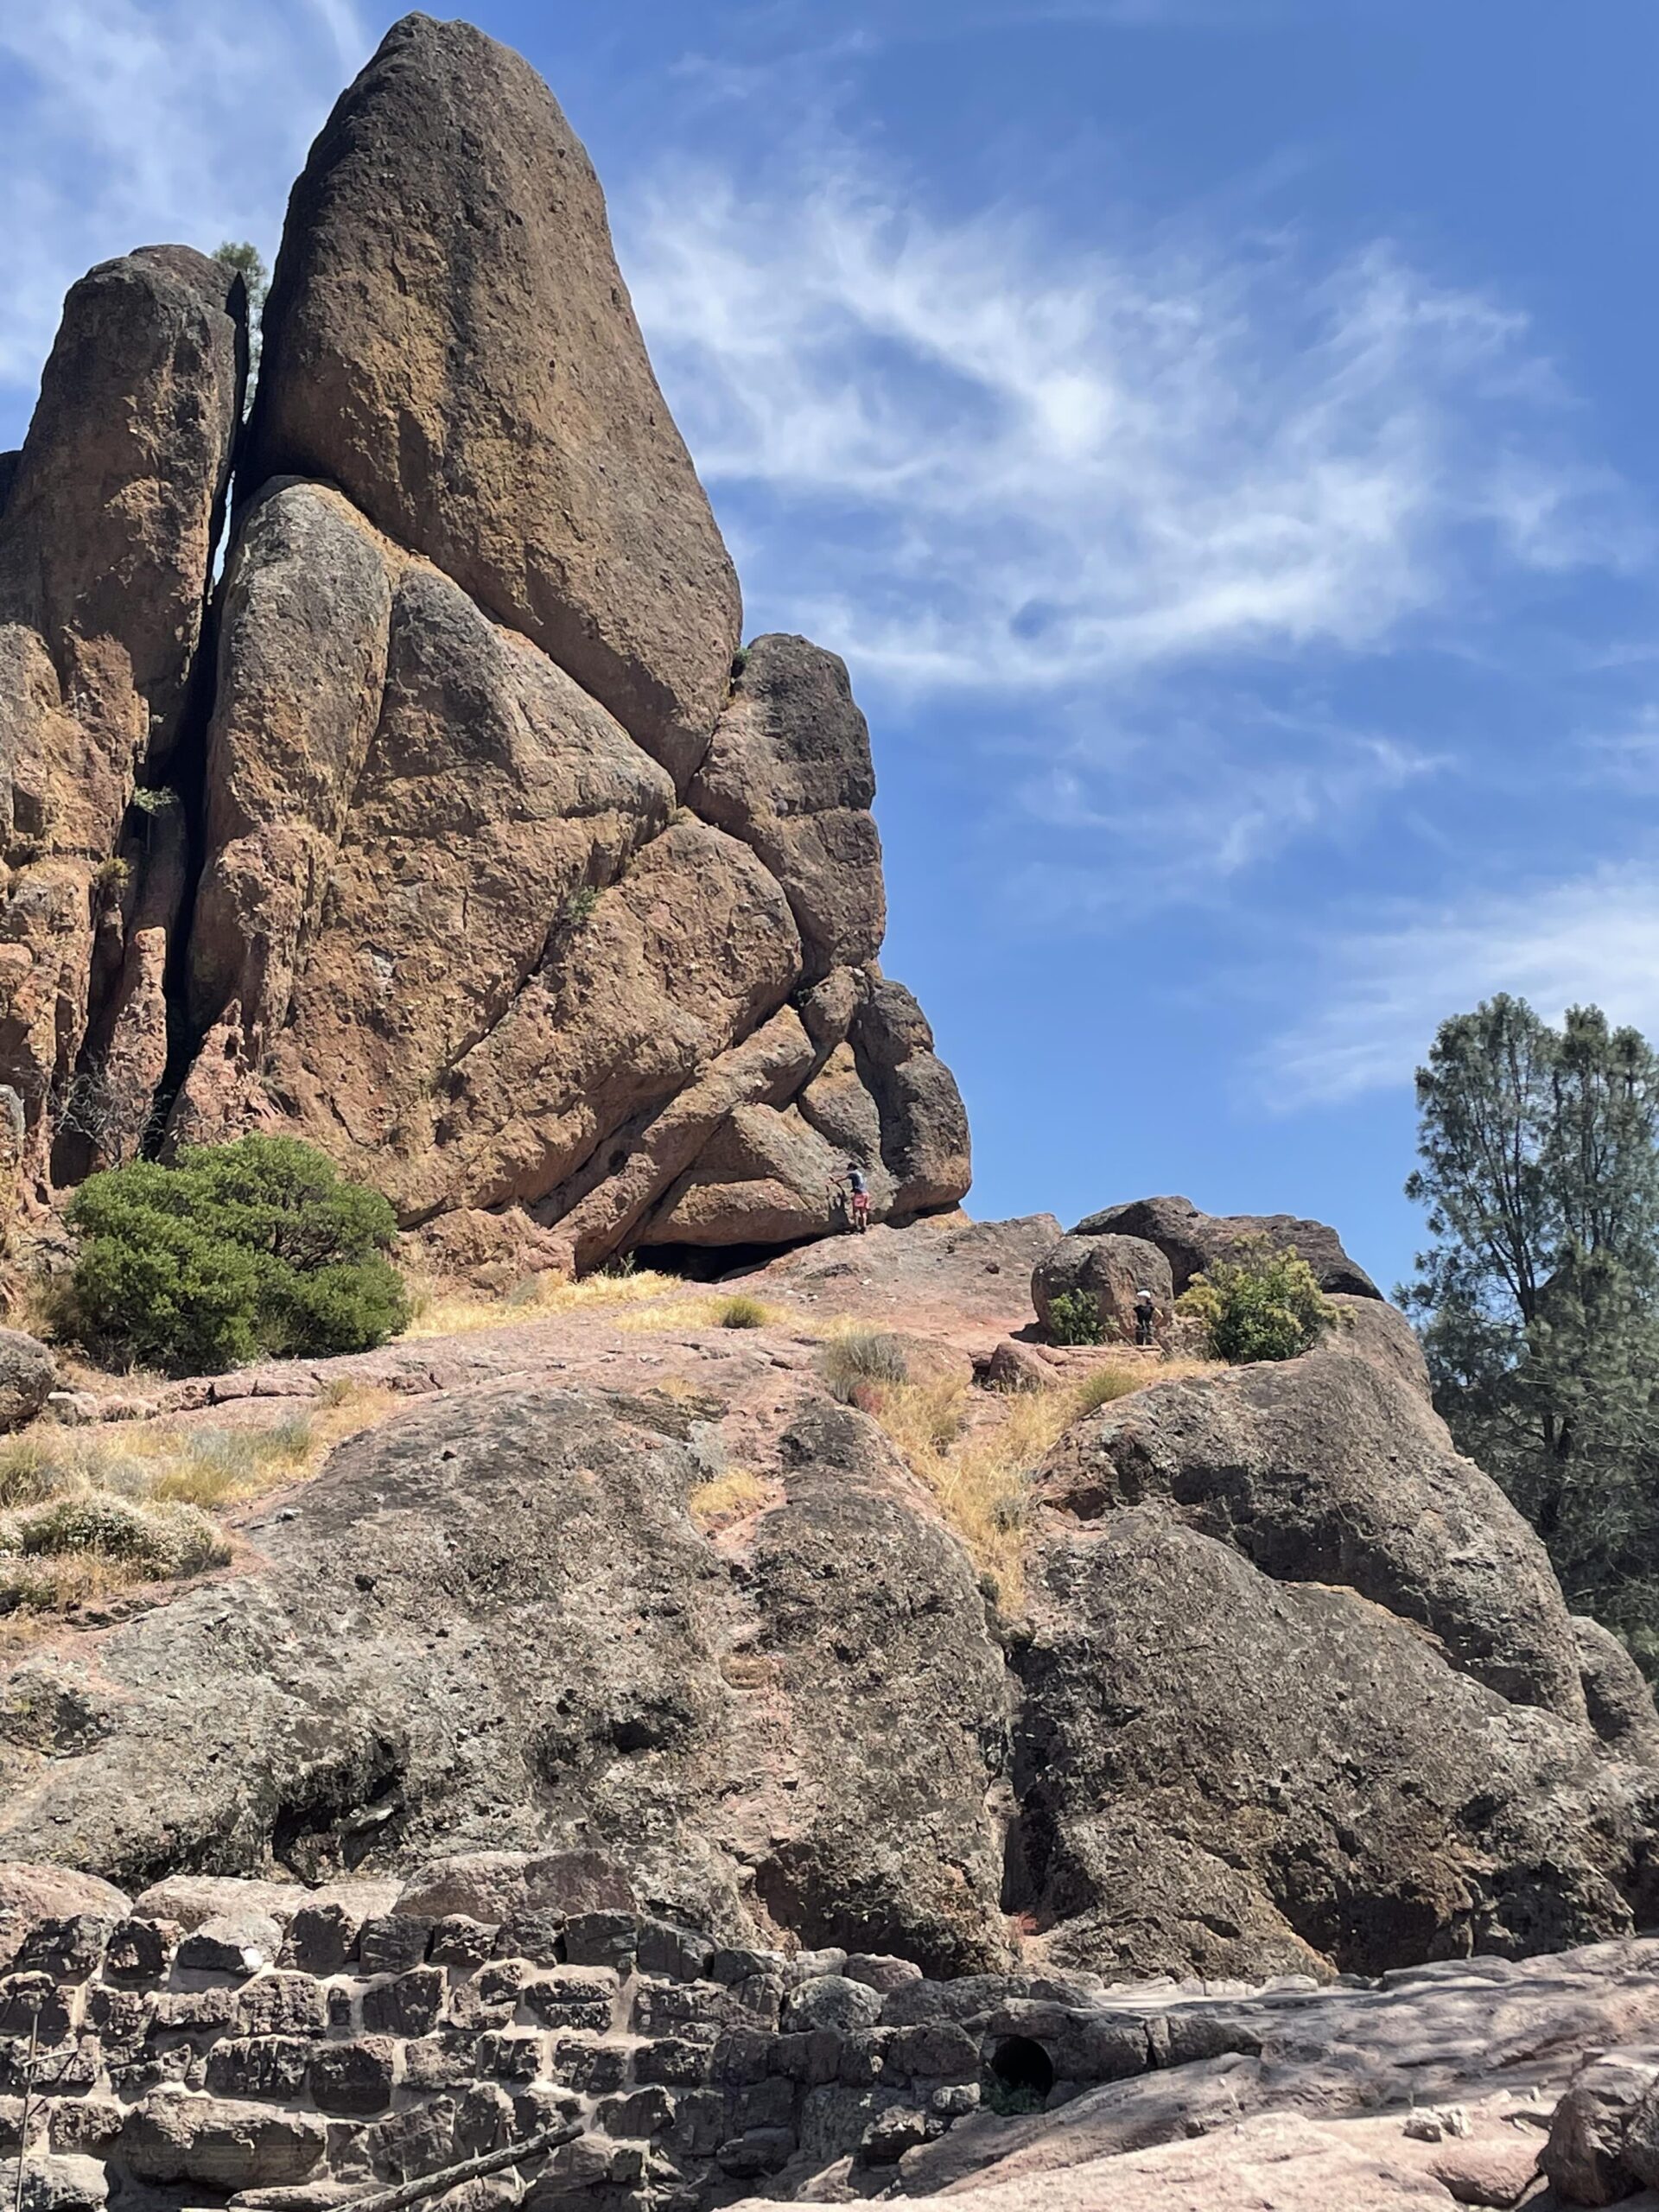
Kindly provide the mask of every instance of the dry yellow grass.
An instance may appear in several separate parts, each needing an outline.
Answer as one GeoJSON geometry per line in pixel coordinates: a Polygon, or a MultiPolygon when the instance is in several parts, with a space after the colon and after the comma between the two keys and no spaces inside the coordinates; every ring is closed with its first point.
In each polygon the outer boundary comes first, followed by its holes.
{"type": "Polygon", "coordinates": [[[411,1339],[465,1333],[588,1311],[624,1310],[661,1298],[682,1287],[678,1278],[651,1270],[639,1270],[626,1274],[594,1274],[573,1282],[548,1274],[532,1276],[500,1296],[412,1284],[415,1315],[403,1336],[411,1339]]]}
{"type": "Polygon", "coordinates": [[[804,1326],[795,1315],[747,1294],[715,1291],[704,1294],[674,1298],[661,1305],[627,1312],[619,1316],[615,1325],[626,1332],[639,1333],[711,1328],[745,1329],[785,1325],[799,1334],[804,1326]]]}
{"type": "Polygon", "coordinates": [[[696,1488],[687,1501],[692,1516],[701,1529],[709,1533],[742,1518],[765,1503],[766,1486],[750,1471],[734,1468],[696,1488]]]}
{"type": "MultiPolygon", "coordinates": [[[[118,1424],[90,1432],[41,1424],[0,1446],[0,1603],[11,1610],[10,1642],[27,1630],[27,1616],[56,1612],[158,1579],[153,1566],[98,1548],[28,1554],[4,1547],[28,1510],[56,1500],[120,1500],[113,1513],[191,1506],[209,1516],[318,1473],[332,1449],[347,1436],[380,1421],[405,1402],[390,1391],[342,1381],[328,1387],[312,1414],[290,1414],[259,1428],[118,1424]]],[[[165,1512],[152,1516],[158,1526],[168,1518],[165,1512]]]]}
{"type": "Polygon", "coordinates": [[[917,1475],[930,1489],[1007,1612],[1017,1612],[1023,1600],[1028,1487],[1032,1475],[1067,1427],[1100,1406],[1153,1385],[1217,1370],[1211,1362],[1179,1361],[1143,1368],[1101,1369],[1074,1384],[985,1402],[961,1382],[874,1387],[859,1395],[917,1475]],[[1000,1417],[989,1416],[991,1404],[1001,1408],[1000,1417]]]}

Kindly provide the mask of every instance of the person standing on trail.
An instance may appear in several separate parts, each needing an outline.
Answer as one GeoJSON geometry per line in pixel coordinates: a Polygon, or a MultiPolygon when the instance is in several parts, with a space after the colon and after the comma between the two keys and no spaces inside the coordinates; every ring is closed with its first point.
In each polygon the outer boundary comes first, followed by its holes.
{"type": "Polygon", "coordinates": [[[1154,1325],[1156,1316],[1156,1305],[1154,1294],[1149,1287],[1142,1287],[1136,1291],[1135,1301],[1135,1339],[1136,1345],[1149,1346],[1154,1343],[1154,1325]]]}
{"type": "Polygon", "coordinates": [[[848,1170],[848,1179],[851,1225],[855,1233],[863,1234],[868,1227],[870,1204],[867,1177],[861,1166],[856,1162],[850,1162],[848,1170]]]}

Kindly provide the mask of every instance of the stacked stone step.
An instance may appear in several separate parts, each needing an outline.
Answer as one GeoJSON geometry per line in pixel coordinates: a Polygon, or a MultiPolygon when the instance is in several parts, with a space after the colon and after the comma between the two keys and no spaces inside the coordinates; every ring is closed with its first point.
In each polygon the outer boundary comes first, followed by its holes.
{"type": "Polygon", "coordinates": [[[549,2205],[574,2195],[605,2212],[695,2212],[746,2194],[768,2177],[804,2177],[842,2159],[879,2168],[938,2136],[989,2094],[1048,2102],[1154,2063],[1146,2021],[1107,2005],[1088,1980],[985,1975],[941,1983],[891,1955],[740,1948],[647,1912],[520,1909],[502,1921],[397,1909],[433,1892],[351,1882],[324,1889],[213,1879],[163,1883],[130,1906],[112,1890],[73,1910],[4,1910],[17,1886],[0,1870],[0,2149],[15,2158],[28,2119],[24,2203],[41,2212],[99,2207],[117,2183],[212,2191],[244,2212],[321,2212],[352,2194],[416,2177],[570,2120],[583,2131],[531,2170],[472,2183],[442,2202],[453,2212],[549,2205]]]}

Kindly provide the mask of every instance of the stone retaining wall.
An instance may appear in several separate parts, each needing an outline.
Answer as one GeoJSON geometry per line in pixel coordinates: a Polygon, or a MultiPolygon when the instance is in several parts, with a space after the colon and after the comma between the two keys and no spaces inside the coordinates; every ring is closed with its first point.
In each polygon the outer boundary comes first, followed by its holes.
{"type": "Polygon", "coordinates": [[[531,2171],[467,2183],[442,2201],[454,2212],[546,2204],[575,2193],[595,2207],[694,2212],[846,2160],[887,2166],[982,2103],[1029,2109],[1168,2060],[1166,2024],[1111,2007],[1089,1980],[984,1976],[935,1983],[904,1960],[830,1950],[789,1955],[722,1947],[697,1932],[612,1903],[590,1863],[480,1855],[426,1870],[412,1885],[346,1883],[323,1889],[193,1877],[161,1883],[135,1902],[55,1870],[0,1870],[0,2147],[16,2156],[35,2032],[26,2202],[40,2212],[121,2202],[131,2183],[170,2189],[180,2204],[229,2201],[252,2212],[317,2212],[355,2192],[426,2174],[568,2119],[585,2131],[531,2171]]]}

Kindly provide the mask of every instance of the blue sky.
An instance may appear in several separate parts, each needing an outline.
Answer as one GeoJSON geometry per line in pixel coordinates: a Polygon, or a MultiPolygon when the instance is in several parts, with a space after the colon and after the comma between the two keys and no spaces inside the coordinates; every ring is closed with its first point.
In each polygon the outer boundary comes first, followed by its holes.
{"type": "MultiPolygon", "coordinates": [[[[1399,1192],[1413,1148],[1409,1075],[1440,1017],[1505,987],[1552,1012],[1585,997],[1659,1035],[1659,469],[1653,251],[1659,15],[1649,0],[904,0],[705,4],[700,0],[480,0],[473,18],[541,67],[595,156],[646,336],[744,575],[748,629],[800,628],[845,653],[874,732],[893,916],[886,965],[918,989],[969,1100],[982,1215],[1050,1207],[1067,1219],[1122,1198],[1177,1189],[1216,1211],[1286,1209],[1329,1217],[1385,1282],[1408,1268],[1418,1225],[1399,1192]]],[[[91,262],[143,241],[249,236],[272,255],[288,184],[334,95],[397,10],[338,0],[0,0],[0,447],[19,442],[63,289],[91,262]]]]}

